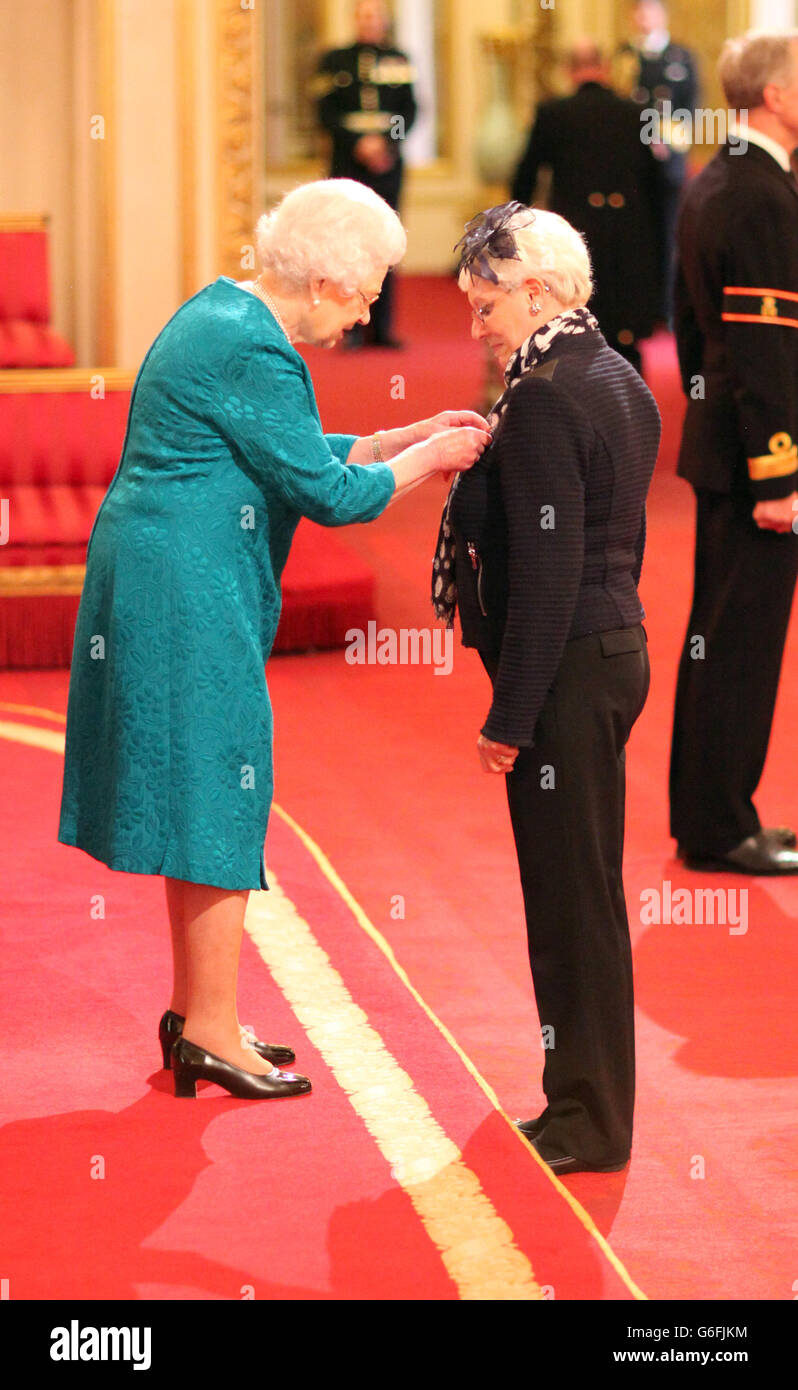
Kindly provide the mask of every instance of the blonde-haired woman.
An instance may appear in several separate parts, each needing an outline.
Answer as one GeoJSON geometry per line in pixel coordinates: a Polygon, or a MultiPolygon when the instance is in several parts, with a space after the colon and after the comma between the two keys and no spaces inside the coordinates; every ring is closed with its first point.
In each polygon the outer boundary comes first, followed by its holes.
{"type": "Polygon", "coordinates": [[[333,344],[356,322],[366,322],[387,270],[405,253],[406,236],[395,213],[375,193],[350,180],[329,180],[296,189],[257,228],[261,270],[251,283],[220,277],[181,307],[150,347],[134,386],[124,453],[93,527],[73,652],[59,839],[124,872],[163,875],[172,935],[175,984],[159,1033],[165,1065],[174,1069],[176,1095],[194,1096],[198,1079],[211,1080],[239,1097],[272,1098],[309,1092],[308,1079],[279,1069],[295,1060],[292,1048],[261,1042],[241,1029],[235,1008],[238,959],[248,892],[266,886],[263,847],[272,794],[272,716],[264,670],[280,615],[280,578],[300,517],[330,526],[373,520],[404,489],[433,473],[469,467],[490,439],[481,416],[452,412],[371,438],[323,434],[308,370],[293,343],[333,344]]]}
{"type": "Polygon", "coordinates": [[[465,643],[478,649],[493,683],[492,701],[477,744],[484,770],[505,775],[524,896],[530,960],[543,1036],[545,1111],[519,1127],[556,1172],[620,1169],[630,1156],[634,1095],[634,1048],[631,950],[622,879],[625,743],[648,694],[649,666],[637,588],[645,536],[645,499],[657,452],[660,426],[656,402],[634,369],[607,344],[586,305],[592,291],[589,258],[581,235],[561,217],[513,203],[490,209],[470,223],[462,240],[459,283],[472,309],[472,336],[486,340],[505,376],[506,389],[489,419],[494,426],[494,443],[468,474],[456,479],[443,520],[432,581],[436,610],[450,625],[458,609],[465,643]]]}

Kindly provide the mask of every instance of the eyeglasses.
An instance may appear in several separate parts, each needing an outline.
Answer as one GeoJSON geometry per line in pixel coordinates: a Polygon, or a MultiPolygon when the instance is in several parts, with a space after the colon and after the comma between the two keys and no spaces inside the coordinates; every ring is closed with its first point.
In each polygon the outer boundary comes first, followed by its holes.
{"type": "Polygon", "coordinates": [[[369,297],[368,299],[362,290],[357,289],[352,297],[358,297],[361,301],[365,309],[369,308],[378,300],[381,290],[369,297]]]}
{"type": "Polygon", "coordinates": [[[496,301],[490,303],[485,305],[472,307],[472,317],[476,319],[479,323],[484,324],[494,309],[496,301]]]}
{"type": "MultiPolygon", "coordinates": [[[[494,300],[487,304],[479,306],[472,306],[472,315],[481,325],[486,322],[496,305],[497,300],[494,300]]],[[[550,285],[544,283],[544,288],[546,292],[551,293],[550,285]]],[[[516,292],[511,290],[502,290],[501,292],[508,294],[516,292]]]]}

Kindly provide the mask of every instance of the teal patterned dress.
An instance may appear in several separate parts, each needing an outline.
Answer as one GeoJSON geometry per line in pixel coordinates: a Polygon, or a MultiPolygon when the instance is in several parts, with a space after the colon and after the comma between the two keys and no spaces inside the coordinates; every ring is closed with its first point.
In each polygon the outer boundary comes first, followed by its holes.
{"type": "Polygon", "coordinates": [[[222,276],[183,305],[154,341],[135,382],[122,458],[92,527],[71,666],[59,839],[120,871],[167,876],[236,890],[266,887],[263,848],[273,791],[272,716],[265,671],[281,612],[280,578],[301,516],[330,527],[371,520],[383,511],[394,491],[394,474],[386,464],[347,465],[354,437],[323,434],[309,371],[262,301],[222,276]]]}

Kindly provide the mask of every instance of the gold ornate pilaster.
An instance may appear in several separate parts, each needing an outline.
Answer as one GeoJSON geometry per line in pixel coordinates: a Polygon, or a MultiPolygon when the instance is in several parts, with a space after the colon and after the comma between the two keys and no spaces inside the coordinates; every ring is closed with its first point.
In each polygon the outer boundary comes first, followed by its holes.
{"type": "Polygon", "coordinates": [[[242,249],[251,244],[255,220],[260,210],[260,188],[259,133],[261,126],[258,98],[260,69],[258,47],[260,30],[256,0],[249,7],[243,8],[240,0],[216,0],[217,52],[217,176],[219,273],[242,278],[242,249]]]}
{"type": "Polygon", "coordinates": [[[116,105],[116,41],[114,8],[112,0],[99,0],[97,19],[99,113],[103,121],[102,138],[95,141],[94,147],[99,165],[98,184],[100,216],[100,231],[98,248],[97,311],[98,320],[96,329],[97,351],[101,361],[111,363],[117,362],[117,308],[116,299],[117,249],[116,216],[117,209],[116,182],[116,164],[119,148],[116,105]]]}
{"type": "Polygon", "coordinates": [[[177,88],[179,119],[180,189],[182,257],[181,262],[181,290],[183,300],[188,298],[197,290],[197,240],[196,185],[198,160],[196,134],[197,79],[196,66],[196,14],[193,0],[179,0],[176,9],[177,33],[176,51],[177,61],[177,88]]]}

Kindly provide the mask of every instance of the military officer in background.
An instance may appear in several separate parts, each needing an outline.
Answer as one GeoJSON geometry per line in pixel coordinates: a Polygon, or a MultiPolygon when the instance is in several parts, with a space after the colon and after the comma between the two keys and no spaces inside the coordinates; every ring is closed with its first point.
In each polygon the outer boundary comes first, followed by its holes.
{"type": "Polygon", "coordinates": [[[678,111],[694,114],[699,101],[699,87],[696,61],[689,49],[672,42],[668,28],[667,6],[659,0],[637,0],[632,9],[633,37],[617,49],[613,62],[613,84],[619,93],[630,97],[644,108],[658,111],[660,139],[653,148],[663,164],[663,231],[662,240],[663,266],[663,317],[669,318],[673,273],[676,222],[680,197],[687,173],[687,157],[690,147],[686,121],[671,121],[672,114],[678,111]]]}
{"type": "Polygon", "coordinates": [[[532,200],[539,170],[547,166],[552,172],[547,207],[565,218],[585,236],[591,258],[595,288],[590,306],[609,345],[640,370],[639,340],[650,335],[662,311],[661,256],[662,188],[661,166],[640,136],[640,107],[610,90],[607,65],[597,44],[589,38],[577,41],[568,55],[569,74],[576,90],[573,95],[541,103],[525,150],[512,181],[512,198],[528,205],[532,200]]]}
{"type": "MultiPolygon", "coordinates": [[[[414,73],[406,55],[389,43],[390,15],[384,0],[360,0],[355,9],[356,42],[347,48],[328,51],[322,56],[314,86],[320,121],[332,138],[330,177],[348,177],[368,185],[393,207],[398,209],[403,177],[402,142],[412,127],[417,111],[413,87],[414,73]]],[[[387,273],[379,299],[371,309],[371,344],[382,347],[401,347],[392,334],[393,273],[387,273]]],[[[347,336],[347,346],[358,346],[363,340],[363,330],[359,327],[347,336]]]]}
{"type": "Polygon", "coordinates": [[[786,827],[763,829],[753,802],[767,750],[798,565],[798,193],[789,158],[798,145],[798,30],[790,34],[753,34],[726,42],[718,67],[730,109],[749,111],[743,140],[738,130],[687,188],[679,221],[674,323],[683,385],[688,401],[677,472],[694,486],[697,502],[694,596],[678,677],[670,774],[671,830],[688,865],[760,874],[798,873],[795,832],[786,827]]]}

